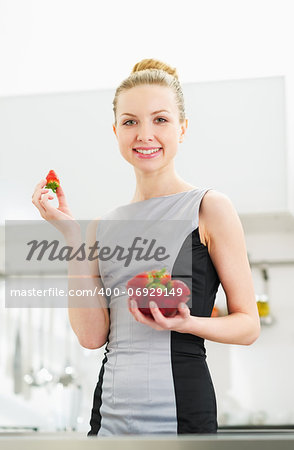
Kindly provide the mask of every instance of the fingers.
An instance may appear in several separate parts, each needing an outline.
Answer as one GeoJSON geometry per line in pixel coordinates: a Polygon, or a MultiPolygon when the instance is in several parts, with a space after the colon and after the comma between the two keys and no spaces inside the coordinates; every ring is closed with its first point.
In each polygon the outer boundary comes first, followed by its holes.
{"type": "Polygon", "coordinates": [[[182,317],[187,318],[190,314],[190,310],[188,306],[183,302],[178,305],[178,309],[182,317]]]}
{"type": "Polygon", "coordinates": [[[47,182],[46,179],[42,179],[36,186],[34,192],[32,196],[32,202],[39,210],[43,218],[44,209],[40,202],[42,194],[48,192],[48,189],[44,189],[44,185],[45,187],[47,182]]]}
{"type": "Polygon", "coordinates": [[[45,179],[42,179],[36,186],[35,188],[32,196],[32,200],[36,200],[38,197],[40,200],[40,194],[43,189],[43,191],[47,190],[48,192],[48,189],[44,189],[44,186],[46,186],[47,182],[45,179]]]}
{"type": "Polygon", "coordinates": [[[46,187],[47,181],[46,179],[42,179],[35,187],[34,193],[33,196],[36,192],[37,191],[42,188],[44,188],[45,185],[46,187]]]}
{"type": "Polygon", "coordinates": [[[68,206],[65,196],[64,192],[61,186],[58,186],[58,189],[57,187],[56,192],[59,204],[59,208],[67,208],[68,206]]]}
{"type": "Polygon", "coordinates": [[[154,319],[148,317],[141,313],[137,305],[137,303],[135,300],[133,305],[132,303],[132,299],[131,301],[129,297],[128,299],[129,311],[131,312],[135,320],[141,323],[149,326],[155,329],[156,330],[161,331],[165,329],[157,323],[154,319]]]}
{"type": "Polygon", "coordinates": [[[183,302],[178,305],[179,315],[172,317],[165,317],[160,310],[158,306],[155,302],[149,302],[149,306],[153,317],[153,319],[147,317],[139,311],[136,301],[132,305],[132,300],[128,297],[128,304],[130,313],[134,316],[135,320],[143,324],[148,325],[157,330],[173,330],[181,332],[186,333],[189,328],[189,324],[190,310],[188,306],[183,302]]]}
{"type": "Polygon", "coordinates": [[[133,310],[138,307],[137,306],[136,304],[132,304],[132,301],[129,297],[128,299],[128,307],[130,312],[133,313],[133,310]]]}
{"type": "Polygon", "coordinates": [[[47,192],[51,190],[50,189],[46,189],[43,187],[47,185],[47,181],[46,179],[42,179],[36,186],[34,192],[32,196],[32,203],[38,208],[40,212],[42,217],[45,218],[44,214],[46,211],[45,205],[47,200],[49,199],[53,199],[54,197],[47,192]],[[46,195],[47,197],[45,200],[45,204],[42,198],[42,196],[46,195]]]}
{"type": "Polygon", "coordinates": [[[138,322],[147,323],[153,322],[155,321],[151,318],[145,316],[139,309],[136,300],[132,300],[128,299],[129,307],[129,311],[132,313],[136,320],[140,321],[138,322]]]}
{"type": "Polygon", "coordinates": [[[48,200],[52,200],[54,197],[49,193],[45,193],[47,194],[43,194],[42,198],[39,201],[40,204],[43,208],[46,211],[50,210],[51,206],[49,205],[48,200]]]}
{"type": "Polygon", "coordinates": [[[156,302],[152,301],[150,301],[149,304],[150,309],[155,321],[161,326],[165,328],[166,329],[170,329],[172,325],[170,321],[165,317],[164,316],[157,305],[156,302]]]}

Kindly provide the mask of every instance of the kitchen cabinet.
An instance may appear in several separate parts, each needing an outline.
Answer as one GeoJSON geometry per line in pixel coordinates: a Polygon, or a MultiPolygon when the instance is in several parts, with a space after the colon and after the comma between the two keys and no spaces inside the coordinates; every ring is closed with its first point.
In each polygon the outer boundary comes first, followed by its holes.
{"type": "Polygon", "coordinates": [[[294,159],[289,148],[287,130],[286,98],[287,94],[284,77],[267,77],[262,78],[201,83],[192,83],[185,86],[186,114],[190,119],[186,139],[180,160],[180,172],[196,184],[211,186],[229,196],[233,202],[239,214],[277,214],[294,213],[293,191],[294,185],[294,159]],[[187,159],[191,159],[191,164],[187,164],[187,159]]]}

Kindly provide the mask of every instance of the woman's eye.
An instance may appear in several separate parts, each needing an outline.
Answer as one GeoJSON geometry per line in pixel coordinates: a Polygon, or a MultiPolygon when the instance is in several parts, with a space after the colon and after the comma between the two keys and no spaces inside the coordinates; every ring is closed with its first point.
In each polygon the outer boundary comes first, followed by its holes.
{"type": "MultiPolygon", "coordinates": [[[[162,123],[167,122],[167,120],[163,118],[159,117],[161,118],[154,119],[156,120],[160,120],[165,122],[160,122],[162,123]]],[[[122,124],[124,125],[128,125],[129,122],[134,122],[134,120],[129,120],[124,123],[122,124]]]]}

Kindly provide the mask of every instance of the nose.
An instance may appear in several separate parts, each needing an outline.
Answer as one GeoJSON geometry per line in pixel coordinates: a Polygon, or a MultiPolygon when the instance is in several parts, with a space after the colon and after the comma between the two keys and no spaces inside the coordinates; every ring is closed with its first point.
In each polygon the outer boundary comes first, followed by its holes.
{"type": "Polygon", "coordinates": [[[152,127],[150,124],[146,123],[142,123],[138,128],[138,135],[137,137],[138,141],[152,141],[153,139],[153,134],[152,127]]]}

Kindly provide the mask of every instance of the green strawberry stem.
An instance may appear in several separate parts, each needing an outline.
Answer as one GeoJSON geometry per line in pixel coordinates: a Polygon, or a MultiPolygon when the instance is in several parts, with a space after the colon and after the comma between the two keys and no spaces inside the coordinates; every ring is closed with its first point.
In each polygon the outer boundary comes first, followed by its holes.
{"type": "Polygon", "coordinates": [[[156,280],[160,280],[161,278],[164,274],[166,272],[166,268],[164,268],[160,270],[155,272],[153,275],[154,279],[156,280]]]}
{"type": "Polygon", "coordinates": [[[45,187],[45,188],[52,189],[53,192],[56,193],[56,190],[59,185],[58,183],[54,181],[50,181],[45,187]]]}
{"type": "MultiPolygon", "coordinates": [[[[147,272],[149,273],[152,279],[149,283],[147,283],[145,287],[148,288],[154,287],[157,288],[163,286],[161,283],[161,279],[167,270],[166,268],[162,268],[161,270],[157,271],[153,274],[153,277],[151,276],[151,272],[147,272]]],[[[172,286],[171,282],[169,281],[164,287],[165,290],[166,288],[168,292],[171,290],[172,286]]]]}
{"type": "Polygon", "coordinates": [[[161,270],[157,272],[157,274],[160,278],[166,271],[166,268],[165,268],[161,269],[161,270]]]}
{"type": "Polygon", "coordinates": [[[172,284],[170,280],[166,285],[168,292],[172,289],[172,284]]]}
{"type": "Polygon", "coordinates": [[[158,289],[158,288],[162,290],[163,291],[167,290],[166,289],[166,286],[159,283],[151,283],[151,286],[150,284],[149,288],[153,288],[158,289]]]}

